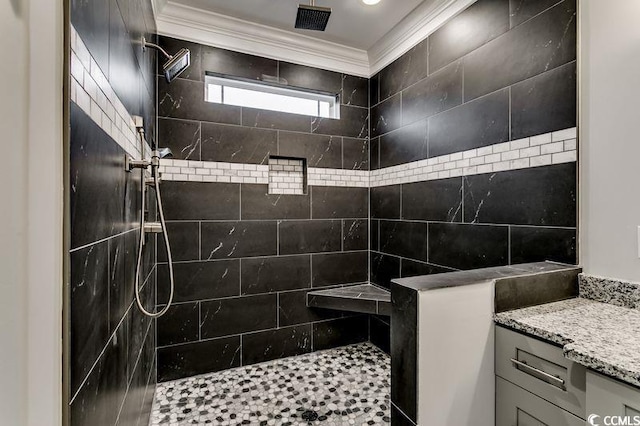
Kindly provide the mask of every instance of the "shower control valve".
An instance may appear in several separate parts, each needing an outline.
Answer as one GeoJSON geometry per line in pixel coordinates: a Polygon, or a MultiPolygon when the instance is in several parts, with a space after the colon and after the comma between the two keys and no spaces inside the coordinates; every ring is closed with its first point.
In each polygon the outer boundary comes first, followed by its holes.
{"type": "Polygon", "coordinates": [[[125,171],[130,172],[134,169],[138,168],[143,169],[147,169],[151,164],[152,163],[148,160],[136,160],[127,155],[125,157],[125,171]]]}

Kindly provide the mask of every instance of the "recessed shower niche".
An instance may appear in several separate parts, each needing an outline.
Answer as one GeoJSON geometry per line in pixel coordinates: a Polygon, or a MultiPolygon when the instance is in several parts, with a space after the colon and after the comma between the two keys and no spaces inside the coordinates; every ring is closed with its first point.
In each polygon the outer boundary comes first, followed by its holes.
{"type": "Polygon", "coordinates": [[[307,164],[306,159],[289,157],[271,156],[269,159],[269,174],[268,194],[275,194],[305,195],[307,191],[307,164]]]}

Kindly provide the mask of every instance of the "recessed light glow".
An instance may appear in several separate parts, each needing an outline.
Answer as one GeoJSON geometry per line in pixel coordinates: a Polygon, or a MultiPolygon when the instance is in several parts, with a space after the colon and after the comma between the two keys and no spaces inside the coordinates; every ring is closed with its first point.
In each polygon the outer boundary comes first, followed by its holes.
{"type": "Polygon", "coordinates": [[[379,3],[381,1],[379,0],[362,0],[363,3],[367,5],[374,5],[379,3]]]}

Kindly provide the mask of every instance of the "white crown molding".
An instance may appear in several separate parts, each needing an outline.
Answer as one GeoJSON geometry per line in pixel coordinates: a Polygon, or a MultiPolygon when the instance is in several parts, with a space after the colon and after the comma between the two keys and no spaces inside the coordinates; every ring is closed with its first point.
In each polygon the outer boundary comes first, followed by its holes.
{"type": "Polygon", "coordinates": [[[426,38],[451,18],[455,16],[478,0],[440,0],[433,2],[424,2],[408,15],[384,36],[368,51],[371,76],[378,72],[408,51],[414,46],[426,38]]]}
{"type": "Polygon", "coordinates": [[[152,0],[156,14],[158,34],[221,48],[330,70],[365,77],[370,77],[398,58],[441,26],[445,22],[478,0],[440,0],[424,2],[401,21],[367,51],[232,17],[165,0],[152,0]]]}
{"type": "Polygon", "coordinates": [[[159,34],[222,48],[301,64],[365,77],[369,77],[368,55],[366,51],[255,23],[175,3],[169,1],[162,9],[157,18],[157,25],[159,34]]]}

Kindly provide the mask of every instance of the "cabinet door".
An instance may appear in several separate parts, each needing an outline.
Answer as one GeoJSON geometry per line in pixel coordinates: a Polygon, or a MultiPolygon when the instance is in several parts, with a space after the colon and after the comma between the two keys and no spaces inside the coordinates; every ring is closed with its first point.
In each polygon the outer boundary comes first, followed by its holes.
{"type": "Polygon", "coordinates": [[[499,377],[496,377],[496,426],[584,426],[584,421],[578,417],[507,381],[499,377]]]}
{"type": "Polygon", "coordinates": [[[593,414],[601,417],[608,416],[619,416],[627,418],[627,425],[640,425],[640,389],[634,387],[591,371],[587,371],[587,417],[593,414]]]}

